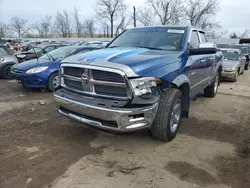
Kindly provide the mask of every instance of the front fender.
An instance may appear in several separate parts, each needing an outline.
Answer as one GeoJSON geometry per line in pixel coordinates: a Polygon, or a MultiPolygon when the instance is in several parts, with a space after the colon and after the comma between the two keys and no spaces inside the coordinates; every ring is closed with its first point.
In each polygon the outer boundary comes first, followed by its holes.
{"type": "Polygon", "coordinates": [[[190,87],[190,81],[188,77],[186,75],[182,74],[180,75],[173,80],[172,83],[178,87],[182,86],[184,84],[188,84],[190,87]]]}

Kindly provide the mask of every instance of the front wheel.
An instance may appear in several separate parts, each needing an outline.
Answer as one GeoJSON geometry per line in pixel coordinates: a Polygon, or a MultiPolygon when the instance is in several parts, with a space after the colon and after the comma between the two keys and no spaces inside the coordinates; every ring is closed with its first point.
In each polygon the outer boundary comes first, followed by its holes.
{"type": "Polygon", "coordinates": [[[238,71],[236,71],[235,75],[235,79],[234,77],[233,82],[237,82],[239,74],[238,75],[238,71]]]}
{"type": "Polygon", "coordinates": [[[177,89],[169,88],[164,92],[162,93],[159,104],[158,108],[158,112],[156,116],[155,120],[151,128],[151,134],[156,138],[162,141],[170,141],[175,138],[179,128],[182,116],[182,95],[181,91],[177,89]]]}
{"type": "Polygon", "coordinates": [[[220,78],[219,77],[219,73],[217,73],[214,80],[212,84],[206,88],[205,88],[204,92],[204,96],[212,98],[216,96],[218,90],[220,78]]]}
{"type": "Polygon", "coordinates": [[[58,89],[60,86],[60,82],[58,73],[53,73],[50,77],[49,79],[48,88],[50,91],[54,91],[58,89]]]}
{"type": "Polygon", "coordinates": [[[11,79],[12,78],[11,73],[11,67],[14,65],[5,65],[2,69],[2,77],[5,79],[11,79]]]}

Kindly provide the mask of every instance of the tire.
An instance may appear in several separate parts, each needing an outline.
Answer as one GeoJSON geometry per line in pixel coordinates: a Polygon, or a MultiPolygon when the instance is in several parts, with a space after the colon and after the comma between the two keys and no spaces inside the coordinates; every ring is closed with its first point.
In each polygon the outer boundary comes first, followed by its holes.
{"type": "Polygon", "coordinates": [[[5,65],[2,69],[1,74],[4,80],[5,79],[11,79],[12,78],[11,73],[11,67],[14,65],[5,65]]]}
{"type": "Polygon", "coordinates": [[[174,139],[175,138],[179,128],[181,122],[182,116],[182,94],[180,90],[171,88],[162,93],[160,100],[156,117],[153,123],[150,131],[152,136],[162,141],[168,142],[174,139]],[[174,114],[174,108],[176,113],[175,119],[176,117],[175,121],[173,120],[174,114]]]}
{"type": "Polygon", "coordinates": [[[245,70],[249,70],[249,64],[246,64],[245,66],[245,70]]]}
{"type": "Polygon", "coordinates": [[[60,86],[59,80],[59,76],[57,72],[52,74],[51,74],[49,78],[48,89],[53,92],[54,91],[56,91],[60,86]],[[57,79],[59,85],[58,85],[54,82],[56,82],[57,79]]]}
{"type": "Polygon", "coordinates": [[[219,74],[217,71],[217,75],[216,73],[215,78],[212,84],[206,88],[205,88],[204,92],[204,96],[207,97],[211,98],[215,97],[217,93],[220,80],[219,74]]]}

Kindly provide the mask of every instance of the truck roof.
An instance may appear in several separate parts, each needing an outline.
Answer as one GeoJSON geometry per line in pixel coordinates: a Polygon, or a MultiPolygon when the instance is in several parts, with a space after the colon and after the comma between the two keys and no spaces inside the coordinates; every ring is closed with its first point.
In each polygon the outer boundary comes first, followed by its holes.
{"type": "Polygon", "coordinates": [[[136,29],[140,28],[138,29],[145,28],[169,28],[184,29],[194,29],[199,31],[206,32],[203,30],[193,26],[181,25],[157,25],[155,26],[145,26],[141,27],[131,28],[129,29],[136,29]]]}

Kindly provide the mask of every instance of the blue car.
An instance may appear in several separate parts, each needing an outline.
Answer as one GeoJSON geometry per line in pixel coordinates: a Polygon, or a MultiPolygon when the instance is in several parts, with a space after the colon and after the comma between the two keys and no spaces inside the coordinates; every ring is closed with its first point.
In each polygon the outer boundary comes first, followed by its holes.
{"type": "Polygon", "coordinates": [[[67,47],[62,47],[53,51],[50,52],[42,56],[38,59],[29,60],[19,64],[14,65],[11,69],[11,72],[12,76],[16,78],[24,87],[29,88],[47,88],[52,91],[56,90],[59,86],[60,84],[58,74],[61,61],[66,57],[80,53],[84,53],[90,51],[100,49],[98,48],[91,47],[71,46],[65,46],[67,47]]]}

